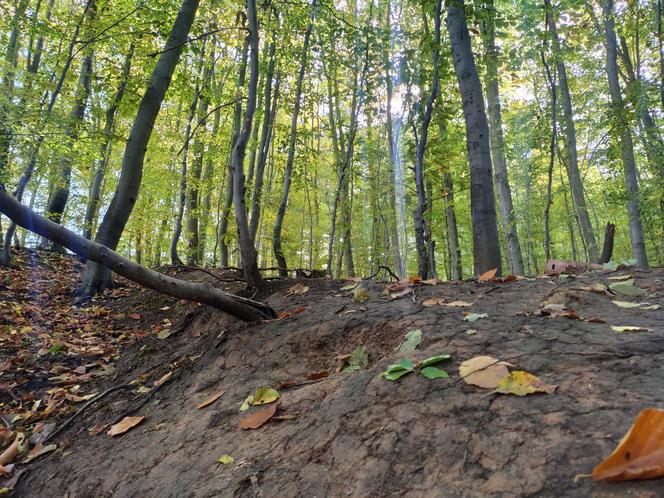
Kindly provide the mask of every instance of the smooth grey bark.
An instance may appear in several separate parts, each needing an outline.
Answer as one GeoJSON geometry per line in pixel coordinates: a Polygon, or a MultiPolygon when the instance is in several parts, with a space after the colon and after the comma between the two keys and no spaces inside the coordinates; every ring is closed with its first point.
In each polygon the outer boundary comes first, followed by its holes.
{"type": "MultiPolygon", "coordinates": [[[[212,179],[214,177],[215,163],[213,156],[208,149],[205,168],[202,179],[202,193],[201,212],[199,225],[198,246],[198,261],[204,265],[207,246],[207,232],[211,210],[212,179]]],[[[214,113],[214,118],[211,133],[213,137],[216,137],[220,127],[221,119],[221,109],[217,108],[214,113]]]]}
{"type": "Polygon", "coordinates": [[[612,111],[619,137],[626,188],[628,199],[627,204],[633,257],[637,260],[637,265],[644,268],[648,268],[648,261],[646,252],[639,200],[639,191],[631,130],[629,124],[625,122],[626,116],[619,80],[617,57],[617,41],[614,26],[614,0],[603,0],[602,6],[604,17],[606,60],[606,69],[611,100],[612,111]]]}
{"type": "MultiPolygon", "coordinates": [[[[236,83],[236,102],[234,108],[234,113],[230,147],[232,152],[240,132],[242,113],[242,106],[241,99],[245,83],[249,44],[249,38],[245,37],[240,47],[238,47],[239,67],[236,83]]],[[[229,259],[227,237],[228,227],[231,208],[233,203],[234,171],[229,161],[227,172],[226,188],[224,201],[218,233],[219,246],[220,250],[220,264],[223,268],[229,266],[229,259]]]]}
{"type": "Polygon", "coordinates": [[[276,318],[276,313],[266,304],[229,294],[206,283],[196,283],[176,279],[149,269],[125,258],[107,247],[84,238],[65,228],[35,213],[20,203],[2,188],[0,188],[0,210],[19,225],[69,249],[81,257],[101,265],[139,284],[170,296],[209,305],[245,321],[253,321],[276,318]]]}
{"type": "Polygon", "coordinates": [[[475,63],[462,0],[450,0],[448,4],[446,22],[451,41],[452,56],[463,103],[463,111],[466,128],[467,151],[470,164],[471,200],[471,214],[473,238],[474,272],[477,276],[496,267],[498,276],[502,270],[495,204],[488,124],[481,84],[475,63]]]}
{"type": "Polygon", "coordinates": [[[507,249],[507,257],[511,273],[515,275],[524,275],[522,251],[519,240],[508,173],[508,168],[505,151],[501,105],[498,75],[498,49],[495,42],[495,21],[496,11],[493,0],[483,0],[483,7],[486,13],[480,22],[480,28],[484,43],[484,60],[486,68],[486,82],[485,80],[489,124],[490,142],[494,174],[494,179],[500,213],[507,249]]]}
{"type": "MultiPolygon", "coordinates": [[[[439,87],[439,70],[442,0],[436,0],[433,14],[434,26],[434,31],[432,51],[432,84],[424,108],[423,116],[419,132],[419,139],[416,135],[416,149],[414,169],[417,199],[417,204],[413,213],[416,244],[418,259],[418,274],[423,279],[428,279],[436,271],[431,266],[432,257],[430,253],[431,243],[431,233],[425,216],[430,207],[425,190],[424,169],[424,157],[427,147],[429,127],[439,87]]],[[[426,13],[424,20],[426,25],[426,13]]]]}
{"type": "Polygon", "coordinates": [[[583,240],[588,252],[589,259],[593,262],[599,261],[599,249],[594,234],[586,203],[582,180],[579,169],[578,160],[575,122],[568,82],[568,78],[557,31],[555,17],[552,12],[550,0],[545,0],[545,4],[548,28],[550,33],[558,78],[558,87],[562,112],[567,150],[567,167],[569,184],[583,240]]]}
{"type": "MultiPolygon", "coordinates": [[[[396,138],[394,132],[392,112],[393,86],[391,59],[392,47],[392,41],[390,37],[389,42],[385,43],[385,48],[383,52],[383,60],[385,71],[385,77],[387,97],[386,108],[386,127],[388,143],[388,150],[389,172],[390,176],[388,205],[389,213],[387,224],[387,228],[392,248],[393,258],[396,273],[401,279],[406,276],[405,258],[402,258],[398,231],[397,200],[396,184],[397,180],[397,172],[396,172],[398,157],[396,138]]],[[[391,33],[391,1],[387,0],[386,5],[386,18],[387,24],[386,29],[387,33],[391,33]]]]}
{"type": "Polygon", "coordinates": [[[231,155],[231,168],[233,172],[233,200],[235,211],[235,217],[241,261],[246,281],[249,286],[259,290],[264,288],[265,283],[258,269],[257,254],[253,238],[250,233],[246,202],[245,173],[244,169],[246,148],[250,137],[256,105],[259,74],[259,34],[255,0],[246,0],[247,14],[248,40],[250,48],[250,55],[249,59],[250,73],[245,110],[241,129],[231,155]]]}
{"type": "MultiPolygon", "coordinates": [[[[197,11],[199,0],[183,0],[165,47],[152,73],[150,81],[141,101],[125,149],[120,176],[114,195],[96,235],[95,242],[114,250],[117,246],[137,199],[141,184],[145,154],[155,122],[189,32],[197,11]]],[[[87,266],[82,290],[86,294],[98,293],[113,285],[111,270],[91,260],[87,266]]]]}
{"type": "Polygon", "coordinates": [[[99,154],[94,166],[94,173],[89,192],[88,202],[87,203],[82,236],[87,239],[91,238],[94,224],[98,215],[101,196],[102,185],[108,165],[115,121],[119,107],[124,95],[128,81],[131,68],[131,63],[134,53],[135,47],[134,43],[131,43],[125,58],[121,71],[118,87],[105,112],[105,123],[99,150],[99,154]]]}
{"type": "MultiPolygon", "coordinates": [[[[78,37],[81,28],[88,11],[93,0],[88,0],[81,15],[78,20],[68,46],[67,57],[61,71],[58,79],[49,100],[44,116],[43,121],[46,121],[50,116],[57,100],[62,90],[63,85],[70,68],[75,55],[74,50],[78,37]]],[[[19,203],[31,179],[37,164],[40,150],[45,138],[45,134],[39,134],[31,147],[27,165],[13,193],[19,203]]],[[[16,229],[16,225],[11,222],[4,236],[3,251],[0,257],[0,265],[9,265],[11,261],[11,255],[10,251],[11,241],[16,229]]]]}
{"type": "Polygon", "coordinates": [[[273,252],[279,268],[280,276],[284,277],[288,276],[287,266],[287,262],[283,253],[281,241],[281,233],[287,207],[292,178],[292,173],[295,154],[298,119],[301,106],[301,98],[303,82],[306,71],[310,40],[315,18],[316,0],[313,0],[311,8],[311,15],[308,27],[305,32],[302,49],[300,57],[300,63],[298,77],[296,84],[294,108],[292,114],[288,153],[285,167],[283,188],[277,213],[273,233],[273,252]]]}

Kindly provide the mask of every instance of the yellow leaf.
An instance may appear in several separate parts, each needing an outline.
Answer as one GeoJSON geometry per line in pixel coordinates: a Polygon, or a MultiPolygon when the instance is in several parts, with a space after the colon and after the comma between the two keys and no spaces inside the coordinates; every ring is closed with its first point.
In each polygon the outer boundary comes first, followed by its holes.
{"type": "Polygon", "coordinates": [[[461,363],[459,367],[459,374],[466,383],[480,387],[487,388],[496,388],[501,380],[508,374],[507,363],[501,361],[495,358],[488,356],[477,356],[461,363]]]}
{"type": "Polygon", "coordinates": [[[611,326],[612,330],[616,332],[646,332],[650,330],[650,329],[644,327],[634,326],[611,326]]]}
{"type": "Polygon", "coordinates": [[[256,390],[253,396],[252,405],[259,405],[268,404],[273,402],[279,399],[279,394],[277,390],[264,386],[256,389],[256,390]]]}
{"type": "Polygon", "coordinates": [[[649,479],[664,476],[664,410],[648,408],[641,411],[633,425],[614,451],[603,461],[593,469],[592,478],[596,480],[606,480],[619,481],[637,479],[649,479]]]}
{"type": "Polygon", "coordinates": [[[524,371],[514,371],[505,376],[500,382],[496,388],[496,392],[504,394],[513,394],[519,396],[523,396],[538,392],[542,392],[552,394],[558,386],[545,384],[536,376],[524,371]]]}
{"type": "Polygon", "coordinates": [[[218,462],[222,464],[230,464],[234,463],[235,460],[231,455],[225,454],[218,458],[218,462]]]}
{"type": "Polygon", "coordinates": [[[138,416],[134,417],[126,417],[118,423],[112,426],[107,433],[109,436],[113,436],[120,435],[126,432],[141,423],[145,418],[144,416],[138,416]]]}

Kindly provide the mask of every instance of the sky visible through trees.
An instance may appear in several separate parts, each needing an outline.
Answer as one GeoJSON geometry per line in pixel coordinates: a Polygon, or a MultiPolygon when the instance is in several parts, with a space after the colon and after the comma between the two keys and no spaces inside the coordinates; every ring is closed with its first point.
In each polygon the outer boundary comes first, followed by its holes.
{"type": "MultiPolygon", "coordinates": [[[[0,186],[33,211],[140,264],[151,267],[173,264],[243,267],[247,283],[258,288],[264,284],[259,268],[324,270],[333,276],[365,276],[385,265],[398,274],[455,280],[496,268],[504,274],[537,274],[544,270],[547,258],[600,262],[606,223],[616,224],[613,260],[660,266],[664,263],[664,62],[661,0],[551,0],[508,2],[501,0],[268,0],[264,2],[216,0],[21,0],[0,3],[0,186]]],[[[0,214],[4,264],[11,261],[10,245],[60,249],[51,239],[39,238],[0,214]]],[[[109,270],[90,260],[83,285],[91,294],[110,286],[109,270]]],[[[0,210],[8,214],[8,201],[0,200],[0,210]]]]}

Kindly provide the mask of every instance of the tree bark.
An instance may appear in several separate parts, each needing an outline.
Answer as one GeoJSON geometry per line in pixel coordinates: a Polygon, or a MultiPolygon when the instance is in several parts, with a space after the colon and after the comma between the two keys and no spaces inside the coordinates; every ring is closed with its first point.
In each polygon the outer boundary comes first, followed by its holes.
{"type": "Polygon", "coordinates": [[[545,4],[548,28],[550,33],[558,77],[558,87],[560,95],[568,159],[567,163],[568,179],[574,204],[584,243],[587,248],[589,258],[592,262],[596,262],[599,256],[598,247],[586,205],[584,190],[578,164],[576,130],[566,68],[561,50],[559,38],[557,32],[555,18],[552,11],[550,0],[545,0],[545,4]]]}
{"type": "Polygon", "coordinates": [[[603,249],[602,254],[598,263],[603,264],[608,263],[611,259],[614,245],[615,225],[609,222],[607,222],[605,230],[605,235],[603,249]]]}
{"type": "Polygon", "coordinates": [[[233,148],[231,156],[231,168],[233,172],[233,199],[238,240],[243,270],[248,285],[257,289],[262,289],[265,285],[264,281],[258,270],[257,254],[253,238],[250,233],[246,203],[244,162],[247,145],[251,132],[253,118],[256,107],[257,87],[259,76],[259,34],[255,0],[246,0],[248,32],[247,38],[250,48],[250,75],[246,105],[241,131],[233,148]]]}
{"type": "Polygon", "coordinates": [[[451,40],[453,61],[463,102],[463,110],[466,127],[466,135],[471,181],[471,213],[473,236],[474,274],[478,275],[495,268],[500,275],[502,269],[493,184],[488,125],[484,104],[482,89],[474,59],[464,9],[464,0],[450,0],[447,9],[448,15],[446,21],[451,40]]]}
{"type": "MultiPolygon", "coordinates": [[[[120,177],[112,200],[96,235],[95,242],[114,250],[117,246],[136,201],[141,183],[145,155],[154,124],[189,32],[199,4],[199,0],[183,0],[167,42],[152,73],[150,82],[140,103],[125,149],[120,177]]],[[[87,266],[83,286],[83,293],[88,294],[99,292],[113,285],[111,272],[105,267],[91,260],[87,266]]]]}
{"type": "Polygon", "coordinates": [[[98,215],[101,197],[102,183],[107,169],[110,156],[110,150],[112,143],[112,136],[118,109],[124,95],[128,81],[131,68],[131,63],[134,53],[135,47],[134,43],[131,43],[122,67],[118,87],[115,94],[105,112],[105,122],[102,141],[100,145],[99,156],[95,163],[94,175],[91,183],[84,221],[83,234],[83,238],[90,239],[92,235],[93,226],[98,215]]]}
{"type": "Polygon", "coordinates": [[[611,99],[612,113],[618,130],[628,199],[627,205],[630,229],[632,252],[638,266],[648,268],[648,262],[645,245],[641,214],[638,197],[639,191],[631,130],[626,120],[626,115],[619,82],[617,59],[617,41],[614,26],[614,0],[603,0],[604,25],[606,42],[606,68],[611,99]]]}
{"type": "Polygon", "coordinates": [[[484,44],[484,57],[486,69],[486,88],[491,152],[494,170],[494,179],[504,235],[506,240],[507,254],[511,273],[515,275],[524,275],[522,252],[518,235],[509,180],[502,125],[502,116],[498,75],[498,49],[495,42],[495,21],[496,11],[493,0],[484,0],[483,4],[486,14],[480,23],[484,44]]]}
{"type": "Polygon", "coordinates": [[[288,275],[287,268],[287,262],[283,253],[281,241],[281,233],[287,206],[292,178],[292,173],[295,154],[297,127],[301,102],[301,98],[303,82],[306,70],[310,39],[314,24],[316,5],[316,0],[313,0],[311,8],[311,15],[309,24],[304,35],[304,39],[300,59],[300,64],[295,93],[295,99],[291,122],[291,126],[288,152],[284,175],[283,189],[278,209],[273,232],[273,252],[279,268],[280,276],[285,277],[288,275]]]}
{"type": "Polygon", "coordinates": [[[267,305],[227,293],[210,285],[184,281],[161,274],[135,263],[121,256],[110,248],[84,238],[65,228],[35,213],[20,203],[2,188],[0,188],[0,210],[19,225],[71,250],[84,259],[100,264],[134,282],[170,296],[210,305],[244,321],[253,321],[276,318],[276,313],[267,305]]]}
{"type": "MultiPolygon", "coordinates": [[[[432,255],[430,254],[431,238],[430,230],[426,220],[426,212],[430,208],[425,191],[424,168],[424,155],[427,147],[429,126],[431,121],[434,105],[437,97],[439,85],[439,57],[441,30],[441,20],[442,0],[436,0],[433,14],[434,22],[434,32],[432,52],[432,80],[430,92],[427,98],[417,143],[414,169],[417,198],[417,203],[414,213],[414,224],[416,244],[418,256],[418,273],[422,279],[428,279],[435,270],[430,266],[432,255]]],[[[426,24],[426,15],[424,20],[426,24]]]]}
{"type": "Polygon", "coordinates": [[[546,60],[543,50],[540,54],[551,96],[551,133],[549,145],[549,160],[547,178],[547,195],[544,213],[545,251],[545,256],[547,261],[552,258],[551,249],[550,226],[550,208],[552,204],[552,190],[553,172],[555,161],[555,156],[557,132],[557,91],[555,78],[552,76],[549,65],[546,60]]]}

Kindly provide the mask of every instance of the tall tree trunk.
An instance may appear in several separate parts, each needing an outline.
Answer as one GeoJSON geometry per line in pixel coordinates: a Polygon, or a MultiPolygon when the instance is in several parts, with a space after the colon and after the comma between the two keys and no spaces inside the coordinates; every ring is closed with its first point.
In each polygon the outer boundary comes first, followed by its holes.
{"type": "Polygon", "coordinates": [[[250,75],[245,112],[240,133],[232,151],[231,160],[231,167],[233,171],[233,199],[235,210],[235,216],[239,247],[244,274],[248,285],[257,289],[263,289],[265,284],[258,269],[256,248],[249,230],[248,214],[246,204],[245,180],[244,163],[247,144],[251,133],[253,116],[256,108],[257,90],[259,75],[259,34],[255,0],[246,0],[247,10],[248,37],[250,49],[250,75]]]}
{"type": "Polygon", "coordinates": [[[502,117],[498,75],[498,49],[495,42],[495,21],[496,11],[493,0],[482,0],[485,13],[480,22],[480,26],[484,43],[484,58],[486,69],[486,89],[491,151],[494,170],[494,179],[502,223],[503,231],[506,241],[508,261],[511,273],[517,275],[524,275],[522,252],[517,231],[517,226],[515,217],[509,180],[502,125],[502,117]]]}
{"type": "MultiPolygon", "coordinates": [[[[199,0],[183,0],[165,47],[152,73],[149,84],[141,101],[128,139],[123,158],[121,173],[114,195],[96,235],[95,242],[114,250],[117,246],[136,201],[141,183],[145,155],[154,124],[189,32],[199,4],[199,0]]],[[[88,294],[99,292],[113,285],[111,271],[92,260],[87,265],[83,286],[83,293],[88,294]]]]}
{"type": "Polygon", "coordinates": [[[452,45],[452,57],[463,102],[463,110],[466,127],[466,135],[468,155],[470,166],[471,192],[471,213],[473,236],[474,272],[477,275],[497,267],[497,274],[501,274],[502,269],[493,184],[488,125],[484,104],[481,84],[473,56],[465,14],[463,0],[450,0],[447,9],[448,15],[446,21],[452,45]]]}
{"type": "MultiPolygon", "coordinates": [[[[236,101],[234,109],[234,113],[232,133],[230,147],[233,152],[242,124],[242,104],[241,99],[243,92],[245,83],[249,46],[249,40],[246,36],[240,48],[238,48],[239,64],[238,76],[236,82],[236,101]]],[[[227,174],[226,189],[218,235],[220,250],[220,263],[222,267],[227,267],[229,264],[228,243],[227,236],[230,213],[233,201],[234,175],[234,171],[230,163],[230,156],[227,174]]]]}
{"type": "MultiPolygon", "coordinates": [[[[416,244],[418,256],[418,271],[421,279],[429,279],[434,270],[430,266],[431,256],[429,252],[431,235],[425,216],[427,211],[430,207],[425,191],[424,168],[424,160],[428,139],[428,133],[433,111],[434,104],[437,97],[439,85],[439,57],[441,29],[441,20],[442,0],[436,0],[433,14],[434,24],[434,32],[432,52],[432,79],[431,88],[425,106],[416,149],[415,164],[414,168],[417,198],[417,203],[414,213],[414,224],[416,244]]],[[[424,21],[426,25],[426,13],[424,21]]]]}
{"type": "Polygon", "coordinates": [[[664,16],[663,12],[664,8],[662,0],[657,0],[657,8],[656,12],[657,20],[657,33],[658,45],[659,61],[660,79],[659,83],[661,106],[662,112],[664,112],[664,34],[662,18],[664,16]]]}
{"type": "Polygon", "coordinates": [[[557,96],[556,81],[554,77],[551,73],[549,65],[546,60],[543,50],[540,55],[551,97],[551,133],[549,145],[549,160],[547,178],[547,194],[544,213],[545,251],[546,261],[552,258],[551,248],[550,227],[550,208],[552,204],[552,190],[553,172],[555,161],[555,156],[557,133],[557,96]]]}
{"type": "MultiPolygon", "coordinates": [[[[198,247],[199,251],[198,258],[199,262],[204,266],[207,246],[207,232],[210,221],[211,209],[212,181],[214,176],[215,164],[215,159],[208,148],[208,153],[206,159],[206,163],[202,179],[202,200],[200,220],[199,224],[198,247]]],[[[211,133],[212,137],[216,137],[220,128],[221,118],[221,109],[217,108],[214,113],[214,118],[211,133]]]]}
{"type": "MultiPolygon", "coordinates": [[[[391,39],[384,44],[385,47],[383,53],[387,96],[386,109],[386,123],[389,157],[389,171],[390,175],[388,209],[389,207],[388,225],[388,229],[393,255],[395,270],[400,279],[406,277],[406,271],[404,258],[402,258],[398,231],[398,218],[396,206],[397,202],[396,193],[397,172],[396,171],[398,158],[397,153],[398,144],[394,133],[392,111],[393,89],[392,69],[391,65],[392,47],[391,39]]],[[[391,1],[387,0],[386,5],[386,31],[391,34],[391,1]]]]}
{"type": "Polygon", "coordinates": [[[118,87],[115,94],[105,112],[105,124],[102,134],[103,138],[99,150],[99,155],[95,163],[94,173],[91,184],[84,221],[83,233],[83,237],[87,239],[91,238],[93,227],[99,211],[101,196],[102,184],[108,165],[113,132],[118,109],[124,95],[128,81],[135,45],[131,43],[122,67],[118,87]]]}
{"type": "Polygon", "coordinates": [[[613,117],[619,136],[628,200],[627,204],[631,238],[632,252],[638,266],[648,268],[648,262],[645,245],[641,214],[638,197],[639,192],[631,131],[629,125],[626,121],[626,115],[619,82],[617,59],[617,41],[614,26],[614,0],[603,0],[604,25],[606,41],[606,66],[613,117]]]}
{"type": "Polygon", "coordinates": [[[599,251],[586,205],[584,190],[578,164],[576,132],[572,103],[569,89],[567,73],[556,27],[555,17],[552,11],[550,0],[545,0],[546,15],[549,32],[551,36],[552,46],[556,64],[562,112],[562,117],[564,125],[568,159],[567,163],[568,179],[573,201],[578,219],[584,244],[588,249],[588,254],[591,261],[596,262],[599,257],[599,251]]]}
{"type": "Polygon", "coordinates": [[[284,175],[284,180],[283,189],[278,209],[273,232],[273,250],[279,271],[280,275],[284,277],[288,275],[287,268],[287,262],[283,253],[281,241],[281,233],[287,206],[292,178],[292,173],[295,153],[297,129],[301,100],[303,82],[306,70],[310,39],[315,18],[316,0],[312,1],[310,21],[305,33],[300,59],[300,64],[295,93],[295,99],[292,117],[288,152],[284,175]]]}

